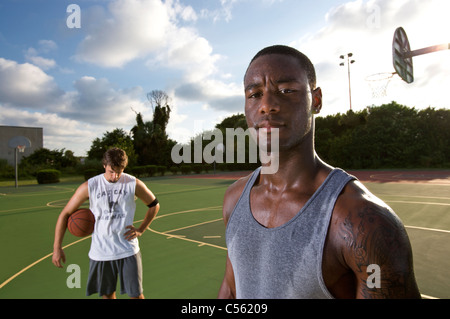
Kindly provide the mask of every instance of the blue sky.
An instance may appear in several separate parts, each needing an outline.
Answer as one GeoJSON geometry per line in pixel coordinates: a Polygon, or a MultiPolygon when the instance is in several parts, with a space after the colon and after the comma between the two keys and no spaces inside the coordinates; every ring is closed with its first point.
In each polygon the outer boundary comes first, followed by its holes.
{"type": "Polygon", "coordinates": [[[419,109],[427,107],[450,108],[447,90],[450,79],[450,49],[414,58],[415,83],[406,84],[395,75],[389,83],[386,96],[375,99],[365,78],[373,73],[392,72],[392,36],[397,27],[402,26],[406,31],[413,49],[449,42],[450,23],[448,17],[450,2],[446,0],[378,0],[362,1],[329,0],[317,1],[289,0],[169,0],[1,0],[0,5],[0,125],[44,127],[44,147],[51,149],[69,149],[79,156],[85,155],[94,139],[116,128],[130,129],[135,123],[135,111],[144,114],[144,120],[152,120],[151,108],[145,94],[156,89],[167,91],[172,100],[172,113],[168,128],[169,136],[179,142],[184,142],[203,130],[211,129],[224,118],[243,111],[242,77],[250,60],[262,47],[274,44],[291,45],[307,54],[316,66],[318,81],[325,97],[321,116],[346,112],[349,106],[347,69],[339,66],[341,54],[352,52],[356,61],[351,67],[352,107],[356,110],[394,100],[419,109]],[[69,28],[67,8],[71,3],[80,6],[80,28],[69,28]]]}

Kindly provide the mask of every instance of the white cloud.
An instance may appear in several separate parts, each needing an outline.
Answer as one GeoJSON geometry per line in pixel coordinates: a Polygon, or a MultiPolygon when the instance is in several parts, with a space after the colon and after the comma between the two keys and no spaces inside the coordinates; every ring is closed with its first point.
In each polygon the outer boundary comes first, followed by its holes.
{"type": "Polygon", "coordinates": [[[173,8],[172,13],[173,11],[173,18],[176,19],[176,15],[180,16],[180,18],[184,21],[189,21],[193,22],[197,21],[198,17],[194,9],[190,6],[185,6],[181,4],[179,0],[174,1],[172,0],[169,0],[165,1],[167,7],[172,8],[173,8]]]}
{"type": "Polygon", "coordinates": [[[222,57],[217,54],[213,54],[213,49],[209,43],[205,38],[199,36],[194,30],[187,28],[179,28],[167,34],[168,43],[167,48],[154,58],[147,61],[146,65],[151,69],[162,66],[174,69],[181,70],[184,82],[200,81],[217,72],[216,66],[216,62],[222,57]]]}
{"type": "Polygon", "coordinates": [[[147,113],[149,108],[144,103],[141,99],[145,96],[142,87],[135,87],[128,89],[118,89],[105,78],[98,79],[88,76],[84,76],[74,82],[75,91],[67,92],[62,99],[60,103],[48,111],[59,113],[63,116],[73,118],[85,122],[95,124],[115,125],[117,127],[131,127],[135,122],[135,115],[134,111],[138,112],[147,113]]]}
{"type": "Polygon", "coordinates": [[[55,60],[42,57],[39,55],[48,53],[57,49],[57,45],[54,41],[50,40],[44,40],[46,39],[38,41],[38,48],[36,49],[32,47],[28,48],[25,53],[25,59],[29,62],[37,66],[43,70],[47,70],[56,67],[56,63],[55,60]]]}
{"type": "Polygon", "coordinates": [[[242,111],[244,103],[242,90],[241,86],[233,83],[229,84],[216,80],[209,79],[199,82],[192,82],[181,85],[175,89],[175,93],[178,97],[188,101],[202,102],[202,103],[206,104],[204,107],[233,113],[242,111]]]}
{"type": "Polygon", "coordinates": [[[15,107],[10,107],[0,104],[0,122],[8,125],[21,126],[43,127],[44,141],[44,147],[52,149],[71,149],[77,156],[86,155],[87,150],[86,147],[93,139],[95,133],[99,134],[101,131],[91,125],[74,120],[61,117],[54,113],[34,112],[23,110],[19,110],[15,107]],[[70,140],[70,146],[68,143],[70,140]]]}
{"type": "Polygon", "coordinates": [[[55,50],[58,48],[57,44],[53,40],[49,40],[43,39],[44,40],[39,40],[38,45],[39,43],[39,52],[43,53],[47,53],[55,50]]]}
{"type": "MultiPolygon", "coordinates": [[[[197,102],[205,104],[214,109],[227,109],[231,111],[242,108],[242,103],[236,102],[241,93],[236,90],[235,85],[212,80],[218,72],[217,64],[223,57],[214,53],[211,44],[192,27],[186,26],[182,22],[194,22],[199,18],[192,7],[182,4],[177,0],[171,0],[163,3],[159,0],[115,0],[108,5],[107,10],[94,9],[88,16],[88,26],[87,35],[79,46],[76,58],[80,61],[93,63],[104,67],[122,67],[133,60],[145,57],[147,67],[152,71],[163,69],[171,69],[181,71],[178,79],[172,81],[176,84],[173,97],[179,100],[187,97],[186,93],[178,95],[183,89],[190,85],[194,90],[187,99],[191,102],[197,102]],[[102,19],[94,19],[97,15],[102,19]]],[[[77,90],[74,99],[83,106],[77,109],[84,109],[83,105],[96,105],[96,110],[106,109],[104,97],[100,101],[89,98],[88,90],[82,85],[87,79],[75,84],[77,90]]],[[[221,1],[222,12],[230,16],[235,1],[221,1]]],[[[96,89],[96,97],[103,96],[100,81],[89,84],[90,89],[96,89]]],[[[178,124],[182,122],[187,116],[173,112],[171,116],[171,123],[177,117],[178,124]]],[[[92,108],[86,108],[86,114],[92,113],[92,108]]],[[[110,104],[115,105],[114,98],[110,104]]],[[[116,92],[122,97],[122,92],[116,92]]],[[[124,100],[117,104],[124,104],[124,100]]],[[[171,90],[170,86],[164,89],[171,90]]]]}
{"type": "Polygon", "coordinates": [[[63,94],[63,91],[58,87],[53,78],[45,73],[38,67],[29,63],[19,64],[14,61],[0,58],[0,83],[3,83],[0,87],[0,102],[20,106],[31,108],[46,106],[51,104],[63,94]]]}
{"type": "Polygon", "coordinates": [[[37,51],[33,48],[30,48],[26,51],[25,55],[25,59],[31,63],[37,66],[43,70],[47,70],[55,67],[56,66],[56,62],[52,59],[48,59],[37,55],[37,51]]]}
{"type": "MultiPolygon", "coordinates": [[[[152,53],[156,53],[168,46],[168,35],[177,31],[176,20],[178,16],[184,21],[195,21],[197,17],[192,7],[182,5],[177,1],[168,1],[164,3],[159,0],[116,0],[109,3],[107,12],[97,11],[101,18],[100,22],[92,23],[88,34],[80,44],[76,58],[80,61],[88,62],[107,67],[121,67],[132,60],[145,57],[152,53]]],[[[91,20],[96,18],[92,15],[91,20]]]]}
{"type": "Polygon", "coordinates": [[[161,1],[157,0],[142,1],[134,0],[117,0],[112,2],[108,6],[108,16],[102,19],[89,33],[80,44],[76,58],[81,61],[93,63],[105,67],[120,67],[133,60],[144,56],[161,48],[165,42],[165,35],[170,25],[169,15],[167,9],[161,1]]]}
{"type": "Polygon", "coordinates": [[[178,1],[168,1],[164,3],[159,0],[116,0],[109,3],[107,12],[99,9],[95,10],[89,15],[87,24],[88,34],[79,45],[76,57],[77,61],[93,63],[105,67],[121,67],[136,59],[143,58],[147,59],[146,65],[151,68],[171,68],[182,70],[186,81],[199,80],[216,72],[215,63],[220,59],[219,55],[213,53],[212,47],[204,37],[199,36],[195,29],[179,25],[181,21],[193,22],[197,20],[197,15],[192,7],[183,5],[178,1]],[[88,23],[95,19],[96,23],[88,23]]]}
{"type": "Polygon", "coordinates": [[[347,111],[349,106],[347,67],[339,67],[339,56],[352,52],[355,63],[351,65],[352,104],[354,110],[359,110],[371,104],[380,104],[394,100],[400,103],[421,108],[430,106],[443,107],[449,104],[438,95],[430,96],[426,93],[431,91],[430,81],[434,79],[428,76],[433,72],[433,77],[440,80],[439,87],[449,80],[450,69],[448,65],[448,52],[442,54],[436,53],[421,57],[414,57],[414,70],[416,81],[408,86],[396,74],[389,83],[385,99],[372,99],[370,88],[365,78],[373,73],[394,72],[392,64],[392,40],[395,29],[400,26],[404,27],[407,33],[413,50],[423,47],[442,43],[449,40],[444,30],[450,29],[450,24],[446,18],[444,7],[450,7],[449,1],[441,0],[427,2],[410,0],[391,1],[387,0],[377,0],[365,1],[359,0],[345,3],[329,11],[325,18],[326,24],[322,29],[313,34],[309,34],[298,40],[292,42],[291,45],[308,55],[316,67],[319,85],[322,89],[324,97],[324,106],[322,110],[323,115],[347,111]]]}
{"type": "Polygon", "coordinates": [[[125,89],[118,89],[106,79],[98,79],[87,76],[82,77],[74,82],[74,91],[65,92],[57,86],[53,78],[38,67],[29,63],[19,64],[17,62],[0,58],[0,100],[1,104],[44,111],[57,114],[64,117],[80,120],[91,123],[115,124],[119,126],[126,126],[134,122],[135,114],[130,107],[139,112],[148,112],[142,100],[145,95],[141,87],[136,87],[125,89]]]}

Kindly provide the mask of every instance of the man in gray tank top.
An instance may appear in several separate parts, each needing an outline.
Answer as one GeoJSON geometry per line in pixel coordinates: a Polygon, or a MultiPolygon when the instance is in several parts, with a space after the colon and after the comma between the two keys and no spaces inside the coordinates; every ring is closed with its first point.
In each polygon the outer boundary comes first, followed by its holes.
{"type": "MultiPolygon", "coordinates": [[[[219,291],[219,298],[400,298],[420,298],[414,274],[410,242],[401,221],[387,205],[368,191],[357,179],[340,169],[330,167],[317,156],[314,147],[314,115],[320,112],[322,105],[322,91],[316,84],[315,68],[307,57],[293,48],[282,46],[273,46],[261,50],[251,61],[244,78],[246,119],[249,127],[269,135],[277,129],[279,138],[278,154],[278,171],[265,175],[260,168],[248,176],[237,181],[226,190],[223,208],[228,253],[224,279],[219,291]]],[[[267,138],[267,150],[271,152],[271,139],[267,138]]]]}

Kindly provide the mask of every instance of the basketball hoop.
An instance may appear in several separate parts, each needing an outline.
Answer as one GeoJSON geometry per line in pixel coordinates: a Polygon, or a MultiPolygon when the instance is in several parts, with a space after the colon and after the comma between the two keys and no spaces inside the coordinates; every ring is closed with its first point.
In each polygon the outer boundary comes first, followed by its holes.
{"type": "Polygon", "coordinates": [[[386,94],[387,88],[392,78],[396,73],[394,72],[386,72],[382,73],[378,73],[371,75],[367,76],[365,80],[367,81],[372,91],[372,97],[375,98],[381,98],[386,97],[386,94]]]}
{"type": "Polygon", "coordinates": [[[8,142],[8,146],[13,149],[15,149],[14,155],[15,161],[15,186],[17,189],[18,185],[18,153],[22,153],[24,152],[26,147],[31,147],[31,142],[28,137],[20,136],[16,136],[11,138],[8,142]]]}

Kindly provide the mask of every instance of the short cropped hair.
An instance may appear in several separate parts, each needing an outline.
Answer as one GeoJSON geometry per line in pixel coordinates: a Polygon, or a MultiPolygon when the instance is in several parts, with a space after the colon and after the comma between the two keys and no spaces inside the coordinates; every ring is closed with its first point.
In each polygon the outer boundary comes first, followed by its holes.
{"type": "Polygon", "coordinates": [[[106,151],[103,156],[102,163],[105,166],[110,165],[112,169],[125,169],[128,163],[128,157],[125,151],[119,148],[111,148],[106,151]]]}
{"type": "Polygon", "coordinates": [[[265,48],[259,51],[253,58],[249,64],[247,71],[251,64],[258,58],[262,56],[273,54],[277,54],[286,55],[293,57],[298,61],[301,67],[305,70],[311,90],[316,88],[316,76],[315,67],[307,56],[299,51],[291,47],[283,45],[274,45],[265,48]]]}

